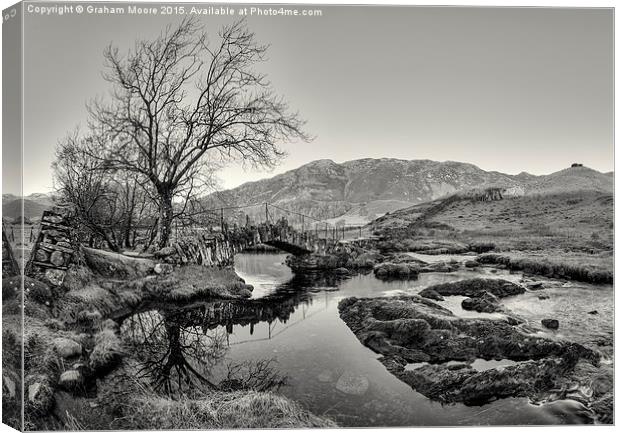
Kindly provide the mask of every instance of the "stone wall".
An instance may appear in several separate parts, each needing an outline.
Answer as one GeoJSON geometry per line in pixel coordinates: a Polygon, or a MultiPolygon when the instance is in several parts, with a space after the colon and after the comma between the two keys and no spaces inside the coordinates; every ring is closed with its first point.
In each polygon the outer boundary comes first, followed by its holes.
{"type": "Polygon", "coordinates": [[[48,210],[44,212],[41,221],[41,228],[36,240],[28,263],[27,263],[25,272],[27,276],[58,286],[62,284],[66,271],[72,260],[76,250],[76,246],[72,238],[72,232],[70,219],[68,215],[64,215],[58,212],[48,210]]]}

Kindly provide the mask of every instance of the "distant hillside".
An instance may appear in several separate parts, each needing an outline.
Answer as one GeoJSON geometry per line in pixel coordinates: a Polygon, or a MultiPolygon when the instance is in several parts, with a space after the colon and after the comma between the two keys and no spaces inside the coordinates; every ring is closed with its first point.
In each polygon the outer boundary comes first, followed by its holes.
{"type": "Polygon", "coordinates": [[[363,159],[339,163],[329,160],[314,161],[295,169],[268,179],[247,183],[230,190],[210,195],[206,200],[211,207],[271,203],[321,219],[345,219],[352,224],[366,222],[389,211],[438,198],[464,189],[486,185],[515,185],[519,182],[508,175],[496,172],[487,172],[471,164],[455,162],[439,162],[427,160],[415,160],[411,161],[384,158],[380,159],[363,159]]]}
{"type": "Polygon", "coordinates": [[[613,250],[613,197],[611,193],[596,191],[568,191],[559,193],[535,194],[484,201],[477,197],[459,194],[399,210],[379,218],[372,223],[373,231],[398,237],[402,237],[401,231],[431,234],[432,229],[447,230],[466,238],[470,237],[479,240],[490,240],[499,245],[517,249],[558,248],[573,248],[578,245],[604,250],[613,250]]]}
{"type": "MultiPolygon", "coordinates": [[[[39,219],[44,211],[53,206],[53,201],[49,195],[36,193],[28,196],[23,200],[24,212],[24,216],[29,219],[39,219]]],[[[15,196],[11,194],[3,194],[2,214],[3,218],[8,218],[13,219],[17,218],[22,214],[21,201],[15,196]]]]}
{"type": "Polygon", "coordinates": [[[559,193],[577,191],[584,191],[613,192],[613,172],[611,176],[586,167],[572,167],[544,176],[539,176],[525,183],[526,191],[527,194],[542,194],[559,193]]]}
{"type": "MultiPolygon", "coordinates": [[[[549,175],[538,176],[523,172],[517,175],[510,175],[492,171],[487,172],[471,164],[448,161],[383,159],[362,159],[339,163],[327,159],[314,161],[295,169],[268,179],[247,183],[233,189],[210,195],[205,199],[208,207],[218,207],[270,203],[323,220],[332,222],[343,220],[350,224],[362,224],[386,213],[451,195],[457,192],[490,187],[512,188],[525,194],[541,194],[577,190],[588,190],[606,192],[613,192],[613,178],[585,167],[574,167],[549,175]]],[[[260,205],[243,211],[257,217],[264,212],[260,205]]]]}
{"type": "Polygon", "coordinates": [[[375,231],[401,236],[400,231],[413,232],[425,232],[434,228],[451,231],[461,236],[489,240],[501,247],[524,250],[553,248],[570,250],[578,248],[588,251],[611,251],[613,247],[613,177],[582,166],[568,168],[549,175],[532,177],[515,188],[482,188],[467,190],[429,202],[398,210],[375,220],[372,224],[375,231]]]}

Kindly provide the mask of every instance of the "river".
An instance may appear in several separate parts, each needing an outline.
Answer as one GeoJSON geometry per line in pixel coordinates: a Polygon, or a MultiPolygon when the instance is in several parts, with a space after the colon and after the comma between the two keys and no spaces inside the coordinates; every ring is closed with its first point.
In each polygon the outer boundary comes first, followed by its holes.
{"type": "MultiPolygon", "coordinates": [[[[287,384],[278,391],[317,414],[330,416],[341,426],[369,426],[502,425],[581,423],[591,421],[573,401],[566,400],[538,406],[523,398],[502,399],[483,406],[470,407],[460,404],[442,405],[423,396],[388,372],[377,359],[378,355],[362,345],[339,316],[337,305],[345,297],[373,297],[400,294],[415,294],[428,285],[480,276],[519,282],[523,275],[490,268],[466,269],[451,273],[427,273],[412,281],[380,281],[370,274],[341,279],[294,276],[284,264],[285,254],[242,254],[235,257],[235,267],[238,274],[255,287],[252,299],[233,309],[221,304],[213,305],[196,304],[182,311],[157,313],[155,320],[165,317],[168,323],[182,322],[182,329],[201,330],[190,334],[203,335],[220,332],[226,336],[217,362],[208,362],[207,372],[215,382],[222,373],[222,361],[239,362],[271,359],[279,373],[287,376],[287,384]],[[343,376],[362,378],[364,385],[357,395],[344,393],[337,380],[343,376]]],[[[590,345],[598,338],[609,337],[613,331],[613,290],[611,286],[596,286],[539,279],[546,283],[547,289],[503,300],[505,306],[539,329],[541,318],[550,317],[559,319],[562,325],[558,331],[540,330],[551,338],[566,338],[590,345]],[[544,301],[537,298],[542,292],[550,297],[544,301]],[[598,314],[587,314],[595,309],[598,314]]],[[[441,304],[460,316],[499,317],[500,313],[488,314],[464,311],[460,306],[461,297],[448,297],[441,304]]],[[[479,361],[474,364],[475,368],[500,368],[511,361],[479,361]]],[[[138,328],[131,320],[123,325],[125,335],[138,328]]],[[[141,316],[153,319],[153,312],[144,312],[141,316]]],[[[193,356],[206,357],[202,352],[192,352],[193,356]]]]}

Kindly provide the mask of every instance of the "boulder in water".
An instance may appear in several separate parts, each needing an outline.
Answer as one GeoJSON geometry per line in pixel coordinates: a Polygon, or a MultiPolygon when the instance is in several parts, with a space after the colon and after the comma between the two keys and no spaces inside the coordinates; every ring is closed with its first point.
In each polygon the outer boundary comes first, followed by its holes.
{"type": "Polygon", "coordinates": [[[421,292],[420,291],[420,296],[424,297],[428,299],[439,301],[443,301],[444,297],[442,296],[434,290],[432,289],[426,289],[421,292]]]}
{"type": "Polygon", "coordinates": [[[558,329],[559,327],[559,321],[555,319],[542,319],[541,321],[542,325],[549,329],[558,329]]]}
{"type": "Polygon", "coordinates": [[[462,308],[465,310],[475,311],[481,313],[491,313],[502,310],[502,308],[497,297],[492,294],[487,292],[483,292],[483,293],[476,297],[464,299],[461,304],[462,308]]]}
{"type": "Polygon", "coordinates": [[[471,297],[479,297],[486,293],[491,294],[499,298],[525,293],[525,289],[521,286],[505,280],[499,279],[493,279],[476,278],[447,283],[432,285],[420,292],[420,296],[424,296],[431,290],[445,296],[452,296],[457,295],[471,297]]]}
{"type": "Polygon", "coordinates": [[[417,278],[421,268],[414,262],[409,262],[398,263],[386,262],[375,266],[373,270],[375,277],[381,279],[413,279],[417,278]]]}
{"type": "Polygon", "coordinates": [[[532,281],[534,282],[529,282],[525,284],[525,285],[527,289],[535,291],[536,290],[540,290],[544,289],[544,286],[542,282],[536,281],[532,281]]]}

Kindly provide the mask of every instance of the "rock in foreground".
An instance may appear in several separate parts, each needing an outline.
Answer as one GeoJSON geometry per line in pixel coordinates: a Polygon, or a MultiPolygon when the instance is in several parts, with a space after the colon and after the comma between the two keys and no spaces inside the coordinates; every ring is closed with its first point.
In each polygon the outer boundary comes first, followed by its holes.
{"type": "Polygon", "coordinates": [[[496,398],[515,396],[535,396],[561,385],[562,378],[582,359],[597,365],[601,355],[576,343],[551,340],[530,335],[504,321],[484,319],[467,319],[456,317],[448,310],[427,299],[417,296],[399,296],[388,298],[348,298],[341,301],[339,307],[341,317],[364,345],[385,356],[382,361],[391,372],[429,398],[444,402],[463,402],[469,404],[480,404],[496,398]],[[477,371],[467,364],[476,359],[507,359],[524,362],[498,370],[477,371]],[[427,362],[431,364],[414,370],[405,370],[406,363],[427,362]],[[449,361],[464,361],[462,365],[438,365],[449,361]]]}

